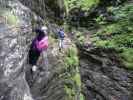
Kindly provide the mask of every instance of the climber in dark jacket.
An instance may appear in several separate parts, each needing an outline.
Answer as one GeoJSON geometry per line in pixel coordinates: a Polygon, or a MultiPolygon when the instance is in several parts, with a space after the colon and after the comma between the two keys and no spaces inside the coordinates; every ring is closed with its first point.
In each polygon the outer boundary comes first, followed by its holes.
{"type": "Polygon", "coordinates": [[[63,29],[62,28],[58,31],[59,43],[59,50],[61,50],[62,49],[64,45],[63,44],[64,41],[63,41],[65,37],[65,34],[63,29]]]}
{"type": "Polygon", "coordinates": [[[30,63],[33,67],[32,66],[32,71],[36,71],[37,69],[37,65],[36,67],[37,63],[38,59],[39,59],[40,55],[44,50],[48,48],[48,36],[46,35],[47,29],[47,27],[43,27],[40,29],[36,29],[35,31],[37,34],[38,35],[34,38],[30,47],[29,54],[29,65],[30,63]]]}

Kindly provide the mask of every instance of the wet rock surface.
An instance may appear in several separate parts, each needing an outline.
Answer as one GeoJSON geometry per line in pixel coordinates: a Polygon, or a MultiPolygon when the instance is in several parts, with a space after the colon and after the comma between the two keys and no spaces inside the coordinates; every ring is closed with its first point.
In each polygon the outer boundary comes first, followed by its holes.
{"type": "MultiPolygon", "coordinates": [[[[69,70],[64,67],[66,67],[64,61],[65,52],[72,46],[74,45],[70,44],[71,42],[69,38],[68,38],[64,40],[64,44],[66,44],[64,48],[66,50],[63,50],[64,52],[60,52],[58,47],[58,43],[57,41],[51,44],[50,42],[49,47],[47,51],[47,52],[43,53],[45,54],[41,64],[38,65],[38,70],[36,72],[32,73],[31,74],[30,68],[26,73],[26,79],[30,88],[31,94],[32,94],[34,99],[37,100],[67,100],[65,99],[69,100],[68,95],[65,89],[66,84],[68,84],[73,86],[71,88],[76,87],[76,89],[80,88],[80,87],[76,85],[74,86],[72,84],[75,82],[75,81],[71,79],[70,74],[71,76],[71,72],[67,71],[69,70]],[[69,46],[68,44],[69,42],[69,46]]],[[[79,95],[77,94],[81,91],[78,90],[76,92],[75,90],[74,98],[76,98],[72,100],[77,100],[79,99],[79,95]]],[[[72,74],[79,73],[77,72],[76,72],[72,74]]],[[[76,71],[75,68],[74,70],[76,71]]]]}
{"type": "Polygon", "coordinates": [[[85,49],[82,48],[81,53],[82,51],[82,55],[80,55],[80,61],[81,73],[82,81],[84,85],[83,90],[84,95],[85,93],[85,100],[124,100],[132,100],[133,96],[132,97],[133,91],[133,72],[122,68],[115,51],[112,49],[102,49],[98,48],[88,49],[89,50],[85,49]]]}
{"type": "Polygon", "coordinates": [[[33,100],[31,95],[30,92],[29,87],[25,79],[25,73],[27,54],[29,39],[31,40],[31,19],[32,19],[31,15],[31,11],[20,3],[16,1],[12,1],[7,0],[3,1],[0,1],[0,11],[3,11],[3,13],[0,13],[0,18],[1,16],[0,23],[1,21],[0,26],[0,100],[33,100]],[[8,15],[3,15],[6,13],[8,15]],[[14,18],[14,22],[12,21],[14,18]]]}
{"type": "Polygon", "coordinates": [[[50,18],[54,19],[60,21],[58,20],[63,20],[63,19],[65,16],[65,8],[64,1],[62,0],[53,0],[55,1],[51,0],[18,0],[20,1],[25,5],[31,9],[33,11],[37,13],[35,14],[37,14],[43,18],[46,19],[47,17],[50,18]]]}
{"type": "MultiPolygon", "coordinates": [[[[64,58],[65,54],[65,52],[59,52],[58,44],[58,40],[57,40],[50,44],[50,46],[48,50],[49,51],[44,54],[46,54],[44,59],[41,61],[43,62],[38,65],[38,68],[36,72],[31,72],[31,68],[33,67],[28,64],[28,58],[29,48],[32,40],[35,36],[35,35],[32,31],[32,25],[35,23],[32,23],[33,21],[38,24],[38,21],[43,21],[41,18],[41,20],[28,8],[22,5],[19,1],[15,0],[9,1],[11,0],[7,0],[3,1],[0,1],[1,8],[0,9],[0,41],[0,100],[46,100],[68,100],[68,95],[70,94],[67,94],[65,88],[66,84],[70,84],[75,82],[70,76],[71,73],[67,70],[65,65],[64,64],[62,57],[64,58]]],[[[79,91],[74,91],[74,93],[73,97],[77,100],[79,99],[79,92],[81,91],[77,90],[79,91]]],[[[65,49],[67,52],[67,49],[72,46],[71,45],[67,45],[65,49]]],[[[70,87],[77,89],[78,86],[75,85],[70,87]]],[[[76,71],[73,75],[77,73],[76,71]]],[[[50,30],[53,31],[54,29],[50,30]]]]}
{"type": "MultiPolygon", "coordinates": [[[[46,51],[45,59],[42,60],[45,62],[40,64],[37,71],[33,73],[31,71],[31,67],[27,61],[27,57],[29,50],[29,46],[31,42],[35,35],[32,31],[32,25],[33,20],[36,22],[43,23],[41,18],[36,16],[31,10],[24,6],[17,0],[0,0],[0,100],[80,100],[80,86],[76,84],[80,81],[79,74],[77,66],[66,66],[65,58],[65,54],[68,48],[72,47],[76,48],[74,44],[70,40],[68,36],[64,42],[66,43],[64,52],[59,52],[58,44],[58,40],[53,41],[50,45],[47,53],[46,51]]],[[[83,47],[81,48],[79,53],[80,59],[80,72],[82,77],[83,89],[82,91],[85,96],[85,100],[132,100],[133,96],[133,71],[127,70],[122,67],[114,50],[108,49],[104,49],[94,48],[90,46],[90,50],[83,47]]],[[[31,0],[20,0],[21,2],[25,2],[28,7],[32,7],[40,5],[41,8],[46,8],[45,6],[46,0],[45,2],[40,0],[38,2],[34,0],[31,4],[31,0]]],[[[56,33],[58,26],[54,24],[49,24],[48,22],[48,26],[51,32],[56,33]]],[[[45,9],[43,9],[43,12],[38,13],[36,12],[40,11],[40,7],[38,10],[32,9],[35,12],[40,15],[45,16],[45,9]]],[[[55,8],[51,8],[50,12],[52,10],[55,8]]],[[[59,17],[58,15],[55,17],[59,17]]]]}

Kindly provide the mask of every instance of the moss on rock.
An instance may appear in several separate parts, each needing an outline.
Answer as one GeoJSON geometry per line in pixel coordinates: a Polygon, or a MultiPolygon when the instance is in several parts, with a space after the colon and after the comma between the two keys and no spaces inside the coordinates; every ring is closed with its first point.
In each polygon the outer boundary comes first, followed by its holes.
{"type": "Polygon", "coordinates": [[[1,17],[2,15],[5,19],[5,23],[9,25],[17,26],[19,22],[19,20],[18,16],[14,15],[16,14],[10,13],[12,12],[8,10],[4,10],[3,12],[2,10],[1,17]]]}

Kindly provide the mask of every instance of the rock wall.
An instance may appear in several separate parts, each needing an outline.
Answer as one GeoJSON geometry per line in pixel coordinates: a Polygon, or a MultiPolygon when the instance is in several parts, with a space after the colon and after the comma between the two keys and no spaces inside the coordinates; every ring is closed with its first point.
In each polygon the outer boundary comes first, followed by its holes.
{"type": "MultiPolygon", "coordinates": [[[[75,66],[67,64],[66,57],[68,57],[67,53],[69,49],[69,48],[73,47],[73,45],[69,45],[69,46],[65,48],[64,52],[59,52],[58,45],[58,41],[53,38],[50,37],[49,49],[45,52],[44,56],[46,57],[43,60],[44,63],[40,63],[38,66],[38,70],[34,73],[31,73],[31,72],[29,69],[26,73],[26,79],[30,88],[31,94],[32,94],[34,99],[37,100],[58,100],[79,100],[80,98],[80,93],[81,89],[79,83],[77,83],[77,78],[80,83],[80,75],[78,69],[77,71],[78,66],[75,66]],[[76,79],[74,78],[76,77],[76,79]]],[[[67,40],[64,42],[68,42],[67,40]]],[[[69,42],[71,42],[70,39],[69,42]]],[[[75,47],[74,47],[75,49],[77,48],[75,47]]]]}
{"type": "Polygon", "coordinates": [[[3,1],[4,0],[0,1],[0,100],[32,100],[32,94],[31,96],[29,87],[25,79],[25,70],[27,65],[26,62],[28,50],[28,46],[32,37],[33,37],[31,33],[32,33],[31,28],[32,30],[31,23],[32,16],[34,16],[29,9],[25,7],[20,3],[16,1],[11,1],[7,0],[3,1]]]}
{"type": "MultiPolygon", "coordinates": [[[[31,11],[30,9],[24,6],[17,0],[4,0],[0,1],[0,60],[0,100],[55,100],[79,100],[80,98],[80,92],[81,90],[79,82],[81,83],[80,81],[80,77],[78,69],[78,65],[73,65],[73,63],[69,62],[69,59],[74,59],[70,56],[69,52],[71,52],[71,48],[72,48],[76,49],[75,45],[71,42],[69,38],[66,39],[66,44],[70,44],[71,45],[66,45],[65,48],[64,52],[59,52],[58,44],[58,40],[55,39],[51,37],[49,37],[49,43],[50,45],[47,53],[46,51],[44,55],[45,58],[38,64],[38,68],[36,72],[35,73],[31,72],[31,70],[32,66],[28,64],[28,56],[30,45],[32,41],[36,34],[32,32],[32,25],[41,24],[43,20],[31,11]]],[[[75,53],[76,60],[77,62],[77,56],[75,53]]]]}
{"type": "MultiPolygon", "coordinates": [[[[81,73],[82,84],[83,82],[83,88],[82,92],[85,96],[85,100],[132,100],[133,96],[133,72],[125,69],[122,67],[114,50],[108,49],[95,48],[91,49],[87,49],[83,47],[79,48],[80,63],[80,74],[79,75],[78,64],[74,65],[78,62],[77,52],[71,50],[76,48],[72,41],[66,36],[65,43],[65,49],[63,52],[59,52],[58,47],[58,40],[52,37],[49,38],[50,43],[50,47],[46,53],[45,57],[40,65],[38,65],[38,70],[34,73],[31,72],[31,66],[28,64],[27,59],[31,42],[35,35],[32,31],[32,25],[39,21],[43,24],[43,20],[38,19],[39,17],[34,14],[31,10],[24,6],[17,0],[0,0],[0,60],[0,100],[61,100],[83,100],[83,95],[79,92],[81,92],[81,86],[80,75],[81,73]]],[[[27,1],[23,0],[20,0],[38,14],[44,16],[48,14],[48,11],[53,11],[54,13],[59,10],[54,11],[54,7],[51,8],[50,1],[35,1],[31,2],[31,0],[27,1]],[[42,8],[46,8],[43,13],[41,12],[42,8]],[[35,7],[33,6],[41,7],[37,9],[31,7],[35,7]],[[48,10],[46,6],[47,5],[51,10],[48,10]]],[[[53,26],[49,26],[51,30],[54,30],[53,26]]],[[[55,18],[60,16],[57,16],[54,14],[55,18]]],[[[60,6],[61,9],[64,6],[60,6]]]]}
{"type": "Polygon", "coordinates": [[[111,49],[104,49],[98,48],[94,49],[88,49],[82,48],[81,51],[82,55],[80,55],[80,59],[81,73],[82,81],[84,85],[83,90],[83,92],[85,96],[85,100],[91,99],[89,100],[132,100],[133,96],[133,72],[129,70],[124,69],[120,63],[118,59],[119,59],[117,55],[116,54],[115,50],[111,49]]]}
{"type": "Polygon", "coordinates": [[[64,1],[62,0],[18,0],[20,1],[25,5],[28,7],[37,14],[43,18],[46,19],[46,17],[49,18],[54,19],[58,21],[62,21],[64,20],[65,12],[65,8],[64,1]]]}

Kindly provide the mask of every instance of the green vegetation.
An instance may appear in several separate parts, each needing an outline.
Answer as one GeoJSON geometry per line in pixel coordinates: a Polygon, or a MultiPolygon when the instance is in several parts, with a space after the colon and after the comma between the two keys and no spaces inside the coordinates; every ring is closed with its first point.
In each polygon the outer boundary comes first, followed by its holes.
{"type": "Polygon", "coordinates": [[[80,100],[85,100],[83,94],[80,94],[80,100]]]}
{"type": "MultiPolygon", "coordinates": [[[[62,77],[64,81],[64,90],[66,94],[66,95],[65,99],[68,100],[77,100],[74,98],[82,98],[79,100],[84,100],[84,99],[83,95],[80,95],[81,89],[81,79],[79,71],[79,64],[78,53],[77,49],[75,45],[71,45],[70,47],[65,50],[64,51],[62,56],[65,56],[61,58],[61,68],[58,70],[62,70],[60,71],[63,72],[63,76],[61,73],[59,77],[61,78],[62,77]]],[[[49,44],[54,45],[56,44],[54,43],[58,43],[58,42],[54,35],[52,35],[52,32],[49,36],[49,44]]]]}
{"type": "Polygon", "coordinates": [[[13,26],[18,25],[19,19],[16,15],[15,15],[7,8],[1,8],[0,6],[0,15],[2,19],[3,17],[3,20],[2,21],[6,24],[11,25],[15,25],[13,26]]]}
{"type": "Polygon", "coordinates": [[[17,17],[13,15],[7,15],[7,23],[11,25],[16,25],[17,23],[17,17]]]}
{"type": "MultiPolygon", "coordinates": [[[[125,4],[124,6],[116,7],[109,7],[108,10],[113,15],[116,20],[114,23],[113,21],[110,25],[109,23],[105,25],[100,25],[101,27],[97,33],[95,34],[94,35],[92,39],[95,45],[97,46],[109,48],[116,48],[116,50],[120,50],[123,51],[119,53],[121,59],[128,69],[133,69],[133,55],[132,57],[133,50],[133,5],[131,4],[125,4]]],[[[104,21],[102,17],[98,17],[100,18],[97,18],[99,22],[103,22],[108,23],[104,21]]]]}
{"type": "Polygon", "coordinates": [[[81,99],[79,100],[84,100],[84,99],[83,95],[79,92],[81,92],[81,81],[80,74],[77,72],[76,71],[74,75],[71,74],[68,78],[70,80],[66,80],[65,89],[65,90],[67,94],[67,100],[76,100],[74,98],[78,97],[79,98],[81,99]],[[79,94],[80,94],[80,95],[79,96],[79,94]]]}
{"type": "Polygon", "coordinates": [[[80,73],[77,72],[73,77],[74,78],[72,78],[74,82],[75,80],[76,85],[80,87],[81,87],[81,82],[80,73]]]}
{"type": "Polygon", "coordinates": [[[76,42],[80,44],[83,44],[85,40],[85,39],[84,35],[80,32],[77,32],[76,35],[76,42]]]}
{"type": "Polygon", "coordinates": [[[81,5],[80,5],[83,10],[88,10],[93,6],[97,5],[99,2],[99,0],[80,0],[81,4],[80,2],[81,5]]]}
{"type": "Polygon", "coordinates": [[[9,11],[5,11],[3,14],[3,15],[6,19],[6,24],[13,25],[17,25],[19,21],[18,17],[13,14],[9,11]]]}
{"type": "Polygon", "coordinates": [[[66,0],[65,2],[67,10],[68,8],[70,12],[71,9],[77,8],[81,8],[83,10],[88,10],[86,11],[91,10],[89,9],[93,6],[96,6],[99,2],[99,0],[66,0]]]}
{"type": "Polygon", "coordinates": [[[77,51],[76,47],[71,47],[71,49],[70,47],[66,53],[65,62],[64,60],[66,67],[72,67],[80,65],[79,64],[78,56],[77,55],[77,51]]]}
{"type": "Polygon", "coordinates": [[[75,91],[72,89],[66,86],[65,85],[65,90],[67,94],[68,95],[66,99],[69,100],[67,99],[71,100],[74,100],[75,98],[75,91]]]}
{"type": "Polygon", "coordinates": [[[69,8],[68,4],[68,0],[64,0],[64,2],[66,10],[66,14],[68,15],[69,10],[68,6],[69,8]]]}
{"type": "Polygon", "coordinates": [[[66,76],[65,84],[64,88],[66,92],[67,96],[66,95],[66,100],[75,100],[75,98],[82,98],[79,100],[84,100],[82,94],[81,96],[79,95],[81,90],[81,80],[79,71],[78,67],[79,63],[78,55],[76,54],[78,54],[77,50],[75,46],[71,47],[66,51],[66,58],[65,56],[64,61],[66,68],[66,74],[67,72],[68,76],[66,76]]]}
{"type": "MultiPolygon", "coordinates": [[[[76,98],[80,98],[80,100],[84,100],[84,96],[81,93],[81,79],[79,71],[79,64],[78,53],[77,49],[75,45],[71,45],[70,47],[65,50],[64,51],[63,56],[65,56],[60,59],[62,59],[61,62],[61,70],[63,70],[63,74],[66,74],[64,75],[60,74],[60,78],[63,77],[64,83],[64,91],[66,92],[66,96],[65,99],[68,100],[76,100],[76,98]]],[[[49,36],[49,44],[54,45],[52,44],[58,43],[58,40],[57,40],[55,35],[51,33],[49,36]]],[[[81,36],[81,33],[80,34],[81,36]]]]}
{"type": "Polygon", "coordinates": [[[122,53],[121,54],[123,62],[127,67],[128,69],[132,69],[133,71],[133,55],[132,57],[133,52],[133,48],[124,48],[122,53]]]}
{"type": "Polygon", "coordinates": [[[99,16],[94,20],[100,25],[106,24],[105,17],[103,15],[101,15],[99,16]]]}

